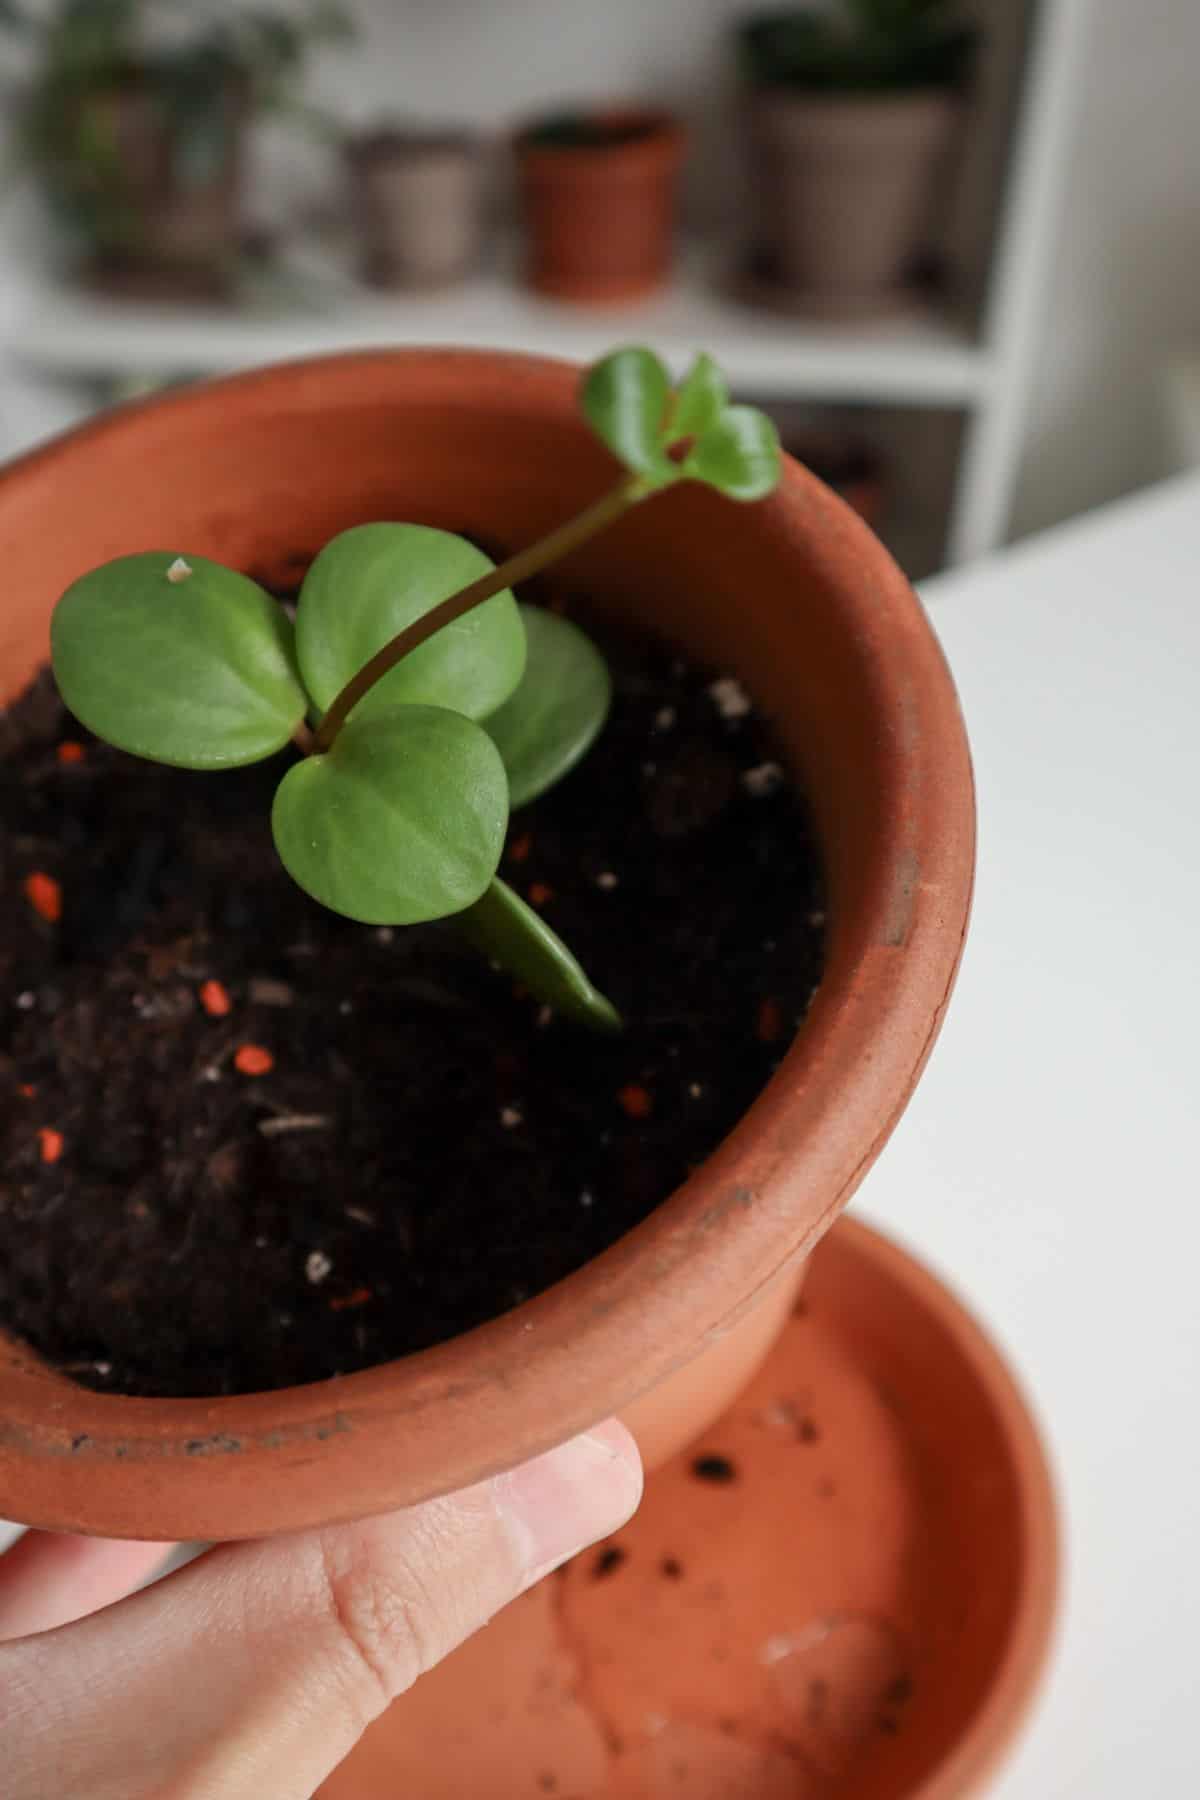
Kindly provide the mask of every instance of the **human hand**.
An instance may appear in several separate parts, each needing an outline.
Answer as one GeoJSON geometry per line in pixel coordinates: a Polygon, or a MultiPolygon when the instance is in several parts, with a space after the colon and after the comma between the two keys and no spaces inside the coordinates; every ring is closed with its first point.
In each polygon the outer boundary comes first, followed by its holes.
{"type": "Polygon", "coordinates": [[[219,1546],[147,1590],[129,1592],[158,1566],[167,1547],[30,1532],[0,1559],[0,1711],[4,1800],[300,1800],[308,1798],[385,1706],[513,1598],[574,1553],[623,1525],[641,1498],[641,1469],[635,1445],[623,1427],[611,1421],[555,1451],[473,1488],[377,1519],[279,1538],[219,1546]]]}

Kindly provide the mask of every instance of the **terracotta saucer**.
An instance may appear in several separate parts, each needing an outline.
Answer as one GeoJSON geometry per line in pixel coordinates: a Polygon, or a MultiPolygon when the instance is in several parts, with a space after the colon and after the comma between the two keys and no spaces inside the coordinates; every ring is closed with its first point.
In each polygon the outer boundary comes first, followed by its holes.
{"type": "Polygon", "coordinates": [[[843,1220],[817,1250],[801,1304],[759,1376],[703,1440],[652,1477],[637,1520],[518,1602],[389,1712],[321,1791],[322,1800],[754,1800],[942,1800],[973,1793],[1017,1727],[1045,1658],[1057,1572],[1054,1506],[1044,1455],[1023,1401],[999,1356],[952,1295],[902,1251],[868,1228],[843,1220]]]}

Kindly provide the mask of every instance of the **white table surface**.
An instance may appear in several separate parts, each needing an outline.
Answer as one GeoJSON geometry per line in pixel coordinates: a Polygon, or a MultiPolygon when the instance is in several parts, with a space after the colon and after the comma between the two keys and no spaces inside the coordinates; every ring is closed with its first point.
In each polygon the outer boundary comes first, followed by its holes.
{"type": "Polygon", "coordinates": [[[956,1286],[1008,1351],[1049,1433],[1064,1503],[1068,1568],[1055,1659],[1029,1728],[992,1790],[991,1800],[1189,1800],[1200,1791],[1200,1056],[1200,476],[1188,476],[924,588],[959,687],[974,749],[979,792],[980,848],[976,912],[958,989],[922,1087],[862,1193],[858,1210],[910,1244],[956,1286]]]}
{"type": "Polygon", "coordinates": [[[992,1791],[993,1800],[1188,1800],[1200,1794],[1200,678],[1200,476],[1190,475],[925,587],[959,689],[977,763],[980,833],[977,903],[959,986],[926,1079],[862,1193],[860,1211],[911,1245],[958,1288],[1007,1349],[1047,1429],[1062,1490],[1068,1569],[1054,1665],[1029,1729],[992,1791]]]}

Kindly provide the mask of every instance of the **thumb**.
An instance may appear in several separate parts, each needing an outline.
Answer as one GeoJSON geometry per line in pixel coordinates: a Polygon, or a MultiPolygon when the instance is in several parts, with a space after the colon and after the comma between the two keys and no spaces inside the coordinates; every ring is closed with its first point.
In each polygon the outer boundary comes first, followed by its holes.
{"type": "Polygon", "coordinates": [[[234,1800],[251,1793],[269,1800],[306,1800],[384,1706],[541,1575],[625,1522],[640,1499],[641,1473],[636,1448],[624,1428],[612,1421],[515,1470],[462,1492],[377,1519],[278,1539],[219,1547],[164,1581],[73,1625],[0,1645],[0,1692],[5,1698],[5,1800],[40,1800],[76,1793],[97,1800],[234,1800]]]}

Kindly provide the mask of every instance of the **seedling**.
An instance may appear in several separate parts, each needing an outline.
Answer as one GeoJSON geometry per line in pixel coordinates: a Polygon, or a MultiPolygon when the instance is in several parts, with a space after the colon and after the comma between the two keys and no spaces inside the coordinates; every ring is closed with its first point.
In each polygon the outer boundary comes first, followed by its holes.
{"type": "Polygon", "coordinates": [[[571,621],[516,601],[511,589],[579,547],[627,511],[684,480],[699,480],[738,502],[759,501],[777,485],[781,457],[773,424],[755,409],[730,404],[725,381],[710,356],[700,355],[677,390],[650,350],[616,350],[586,373],[579,397],[587,421],[624,468],[618,484],[582,513],[498,567],[468,540],[422,524],[382,522],[351,527],[326,543],[309,568],[292,618],[266,590],[240,572],[177,549],[122,556],[89,572],[67,589],[54,612],[51,636],[54,673],[66,705],[97,735],[133,755],[184,768],[216,771],[265,760],[293,741],[303,753],[282,773],[270,819],[278,855],[297,885],[331,910],[363,923],[396,926],[454,916],[471,941],[546,1004],[595,1028],[616,1029],[620,1018],[557,935],[497,874],[510,810],[543,794],[579,761],[602,728],[610,704],[611,682],[601,653],[571,621]]]}

